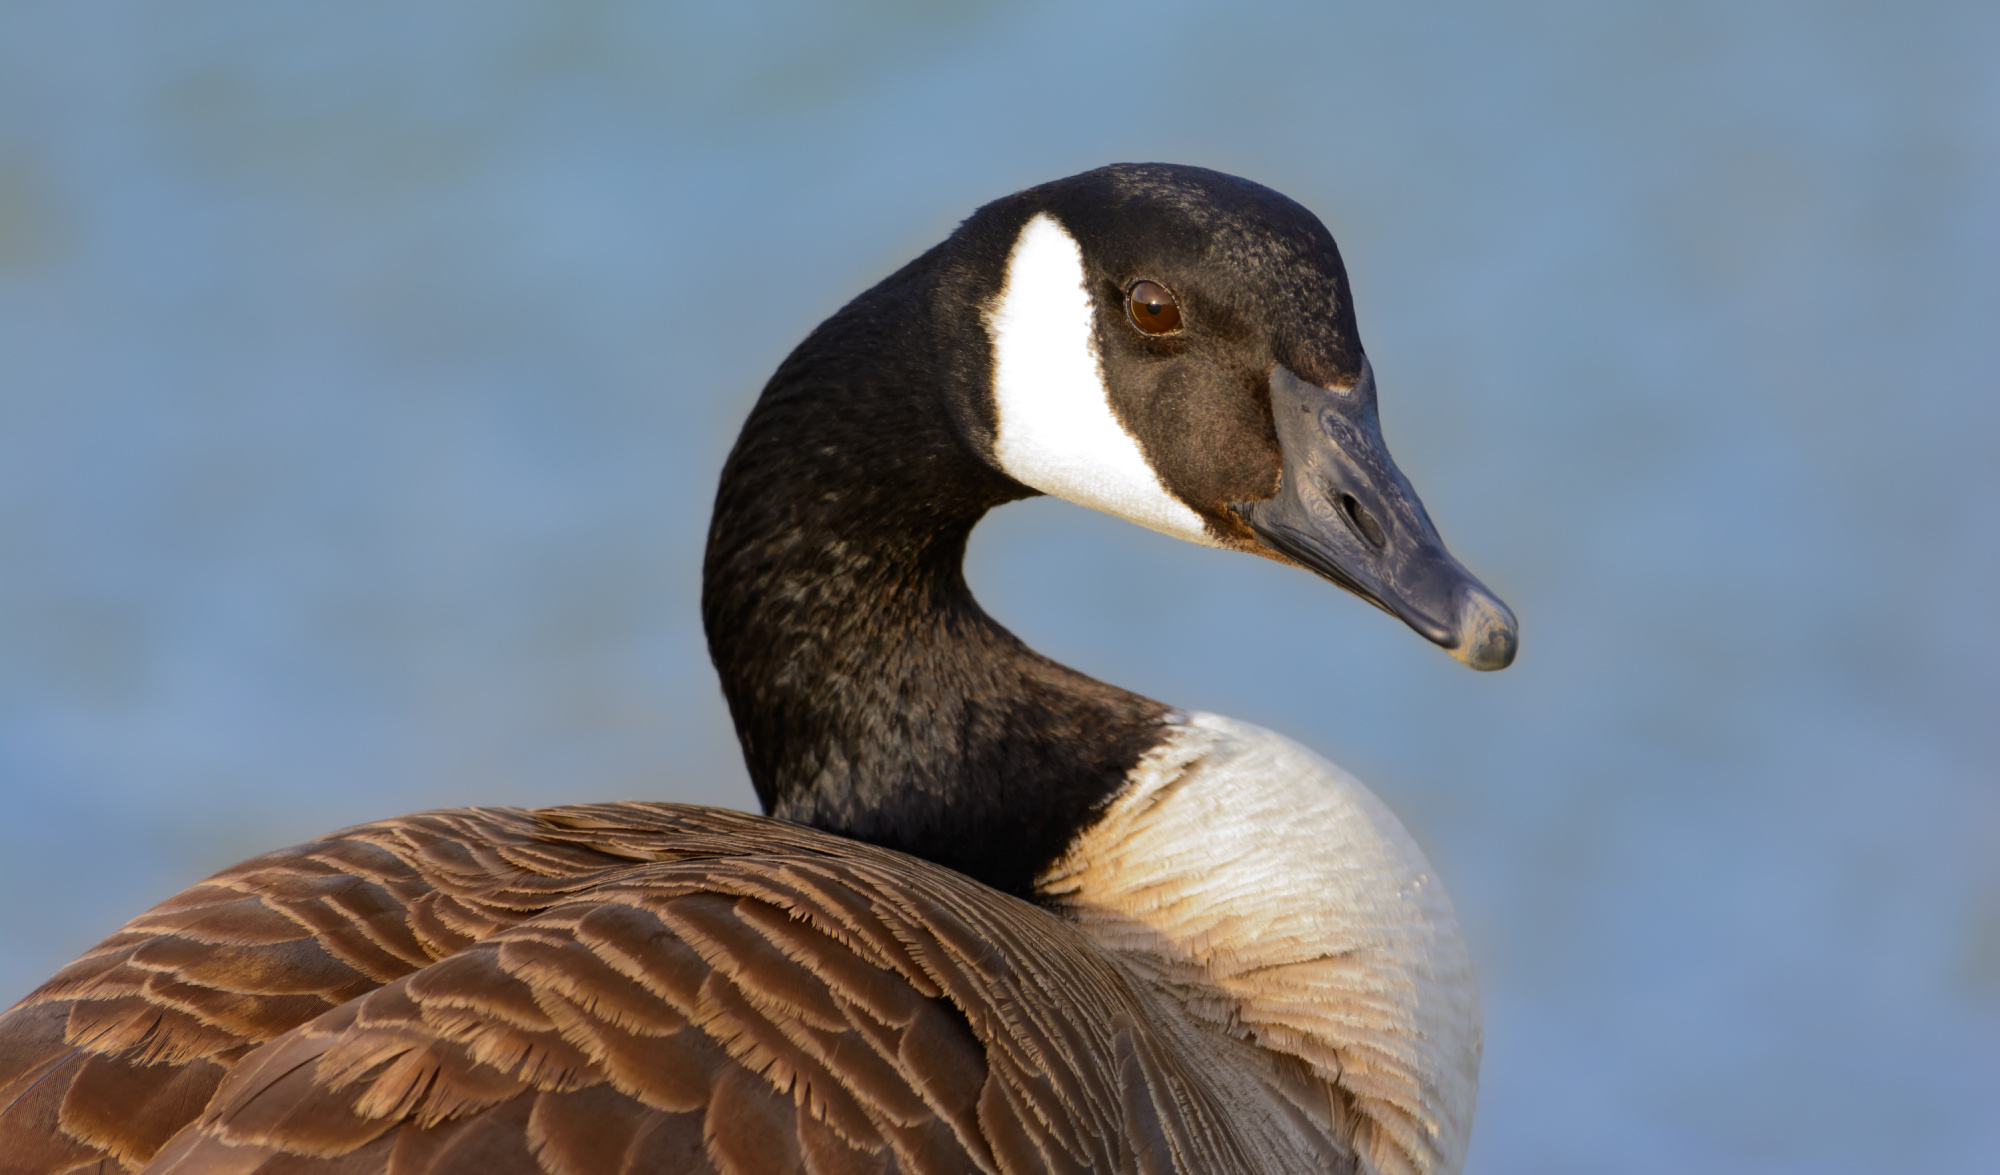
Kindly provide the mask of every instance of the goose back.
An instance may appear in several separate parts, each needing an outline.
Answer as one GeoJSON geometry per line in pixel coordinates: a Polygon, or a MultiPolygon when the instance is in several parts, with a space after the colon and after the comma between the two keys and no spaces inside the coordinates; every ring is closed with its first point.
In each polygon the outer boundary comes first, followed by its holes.
{"type": "Polygon", "coordinates": [[[990,1171],[1233,1171],[1337,1169],[1353,1161],[1341,1141],[1342,1098],[1301,1072],[1279,1075],[1286,1121],[1252,1113],[1239,1091],[1189,1063],[1194,1027],[1063,918],[906,855],[743,814],[675,805],[624,803],[538,810],[476,809],[418,815],[347,830],[225,871],[141,916],[12,1011],[0,1076],[0,1170],[76,1170],[99,1164],[161,1172],[236,1170],[446,1172],[477,1165],[484,1173],[990,1171]]]}

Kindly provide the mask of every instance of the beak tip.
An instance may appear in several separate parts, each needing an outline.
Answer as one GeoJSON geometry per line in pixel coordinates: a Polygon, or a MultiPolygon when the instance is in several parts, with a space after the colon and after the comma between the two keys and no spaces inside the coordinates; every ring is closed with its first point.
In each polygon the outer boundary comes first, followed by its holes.
{"type": "Polygon", "coordinates": [[[1454,657],[1475,670],[1496,671],[1511,666],[1518,648],[1518,622],[1506,605],[1482,589],[1474,587],[1464,592],[1460,604],[1458,620],[1459,642],[1450,651],[1454,657]]]}

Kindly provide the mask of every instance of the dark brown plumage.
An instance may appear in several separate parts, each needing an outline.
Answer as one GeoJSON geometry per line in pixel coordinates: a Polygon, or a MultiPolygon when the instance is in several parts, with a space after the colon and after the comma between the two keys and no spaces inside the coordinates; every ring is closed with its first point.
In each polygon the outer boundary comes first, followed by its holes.
{"type": "MultiPolygon", "coordinates": [[[[0,1171],[228,1171],[560,1173],[701,1172],[1225,1171],[1246,1169],[1242,1145],[1217,1095],[1154,1034],[1154,1003],[1057,916],[905,855],[733,812],[632,803],[539,810],[458,810],[371,824],[240,864],[140,916],[9,1013],[0,1077],[0,1171]]],[[[1329,1163],[1340,1156],[1321,1111],[1329,1163]]]]}

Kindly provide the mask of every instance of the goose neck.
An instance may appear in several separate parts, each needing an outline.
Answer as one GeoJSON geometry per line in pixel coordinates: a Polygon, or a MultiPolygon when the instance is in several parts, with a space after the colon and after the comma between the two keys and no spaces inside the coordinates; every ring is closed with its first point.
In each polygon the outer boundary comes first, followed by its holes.
{"type": "Polygon", "coordinates": [[[768,384],[724,469],[704,569],[703,611],[711,650],[759,798],[770,814],[920,855],[1017,894],[1030,895],[1034,877],[1061,853],[1160,736],[1165,707],[1057,665],[1029,649],[978,607],[961,568],[969,532],[990,507],[1033,493],[991,467],[962,435],[953,404],[967,402],[981,374],[937,359],[963,350],[925,335],[934,288],[906,270],[828,321],[792,355],[768,384]]]}

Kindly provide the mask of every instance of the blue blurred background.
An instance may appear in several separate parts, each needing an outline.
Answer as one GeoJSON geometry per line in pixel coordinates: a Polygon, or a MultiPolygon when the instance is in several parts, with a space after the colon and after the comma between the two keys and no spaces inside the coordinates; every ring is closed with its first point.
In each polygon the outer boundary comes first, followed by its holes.
{"type": "Polygon", "coordinates": [[[1189,546],[1047,499],[1001,510],[976,535],[970,577],[988,608],[1045,652],[1127,687],[1273,726],[1352,767],[1404,815],[1447,879],[1476,947],[1489,1026],[1473,1173],[1994,1171],[2000,1142],[2000,379],[2000,6],[1982,3],[1238,5],[727,4],[115,4],[14,0],[0,26],[0,1004],[158,898],[231,861],[349,823],[430,806],[643,797],[753,806],[697,625],[698,557],[718,464],[765,376],[813,324],[999,194],[1116,159],[1195,162],[1267,182],[1322,214],[1345,249],[1392,446],[1458,554],[1513,604],[1525,627],[1516,668],[1472,675],[1384,616],[1301,573],[1189,546]]]}

